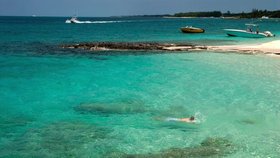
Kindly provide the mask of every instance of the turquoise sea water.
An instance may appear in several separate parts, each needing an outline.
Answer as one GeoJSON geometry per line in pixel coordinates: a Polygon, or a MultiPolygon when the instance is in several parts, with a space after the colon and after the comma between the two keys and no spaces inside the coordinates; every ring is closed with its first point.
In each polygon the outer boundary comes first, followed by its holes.
{"type": "MultiPolygon", "coordinates": [[[[0,157],[167,157],[171,155],[175,157],[280,157],[280,101],[279,97],[280,91],[280,59],[262,55],[247,55],[206,52],[197,53],[191,52],[173,52],[169,54],[165,52],[120,52],[94,53],[79,51],[68,51],[59,49],[59,44],[84,41],[144,41],[167,42],[183,42],[214,45],[225,44],[240,44],[275,40],[280,38],[254,39],[231,38],[224,35],[223,28],[243,28],[244,23],[252,22],[252,20],[204,19],[127,18],[81,18],[81,20],[102,21],[101,23],[74,25],[63,23],[67,18],[56,18],[0,17],[0,157]],[[190,25],[206,28],[206,34],[189,35],[180,33],[178,27],[190,25]],[[195,114],[199,123],[191,124],[164,121],[168,117],[187,117],[195,114]]],[[[263,21],[253,20],[261,25],[261,30],[269,30],[280,36],[280,19],[272,19],[263,21]]]]}

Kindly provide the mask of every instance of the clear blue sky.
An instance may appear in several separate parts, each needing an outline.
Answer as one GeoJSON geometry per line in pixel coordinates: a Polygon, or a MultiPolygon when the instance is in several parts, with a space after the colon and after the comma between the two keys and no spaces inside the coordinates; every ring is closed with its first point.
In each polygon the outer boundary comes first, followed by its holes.
{"type": "Polygon", "coordinates": [[[259,9],[276,10],[280,10],[280,0],[0,0],[0,15],[9,15],[13,16],[16,15],[29,16],[34,14],[40,16],[71,16],[75,14],[79,16],[109,16],[132,15],[155,14],[171,14],[179,12],[202,11],[210,11],[217,10],[225,12],[229,10],[229,11],[234,12],[250,11],[254,8],[259,9]]]}

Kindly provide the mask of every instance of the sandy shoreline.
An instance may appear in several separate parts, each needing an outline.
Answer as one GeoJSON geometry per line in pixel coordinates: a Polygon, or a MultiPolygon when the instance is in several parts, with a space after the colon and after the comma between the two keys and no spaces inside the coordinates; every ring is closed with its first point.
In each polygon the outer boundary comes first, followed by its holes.
{"type": "Polygon", "coordinates": [[[207,50],[213,51],[230,52],[239,52],[243,53],[254,54],[258,53],[276,55],[280,55],[280,40],[276,40],[274,41],[261,44],[237,45],[231,45],[213,46],[207,46],[207,50]]]}
{"type": "MultiPolygon", "coordinates": [[[[233,45],[229,45],[211,46],[204,46],[208,51],[223,52],[223,53],[230,52],[240,53],[247,54],[264,54],[271,55],[280,56],[280,40],[277,40],[273,41],[260,44],[251,44],[233,45]]],[[[183,46],[179,47],[180,46],[173,46],[175,47],[170,47],[166,48],[166,50],[173,51],[183,51],[187,49],[190,50],[205,50],[200,48],[204,47],[202,46],[196,46],[191,49],[188,47],[183,46]]]]}

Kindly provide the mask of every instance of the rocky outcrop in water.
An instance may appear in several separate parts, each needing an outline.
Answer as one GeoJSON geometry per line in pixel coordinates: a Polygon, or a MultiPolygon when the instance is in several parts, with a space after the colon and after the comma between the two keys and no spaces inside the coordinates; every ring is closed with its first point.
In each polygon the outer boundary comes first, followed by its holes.
{"type": "Polygon", "coordinates": [[[14,140],[5,146],[0,148],[0,157],[63,157],[82,157],[83,152],[80,151],[87,150],[86,146],[91,145],[92,149],[96,149],[103,144],[94,145],[90,143],[97,142],[101,142],[101,144],[103,139],[108,139],[108,135],[111,131],[106,128],[100,127],[90,123],[86,123],[78,121],[73,122],[60,122],[52,123],[41,128],[30,129],[24,134],[20,137],[14,140]]]}
{"type": "Polygon", "coordinates": [[[94,42],[92,43],[86,43],[70,44],[66,44],[61,46],[62,48],[71,49],[80,49],[93,51],[97,51],[116,50],[129,50],[148,51],[154,51],[158,50],[167,51],[180,51],[199,50],[204,50],[208,48],[204,46],[198,46],[191,44],[179,44],[165,43],[145,42],[94,42]]]}
{"type": "Polygon", "coordinates": [[[16,132],[21,129],[26,127],[26,126],[30,124],[34,121],[33,118],[26,116],[23,115],[19,116],[13,116],[15,117],[9,116],[0,116],[0,138],[7,138],[12,137],[19,134],[16,132]]]}
{"type": "Polygon", "coordinates": [[[191,158],[212,157],[216,157],[214,158],[220,157],[224,157],[235,152],[236,151],[236,147],[228,140],[224,138],[208,138],[203,141],[202,141],[200,145],[192,147],[180,148],[173,148],[161,151],[160,153],[156,153],[138,154],[128,154],[120,153],[116,152],[108,154],[106,157],[114,157],[135,158],[191,158]]]}

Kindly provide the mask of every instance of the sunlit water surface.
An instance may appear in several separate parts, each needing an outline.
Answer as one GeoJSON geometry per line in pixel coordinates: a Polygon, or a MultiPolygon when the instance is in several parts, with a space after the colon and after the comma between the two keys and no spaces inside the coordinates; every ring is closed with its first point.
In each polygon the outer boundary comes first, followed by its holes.
{"type": "MultiPolygon", "coordinates": [[[[226,37],[220,29],[228,27],[241,27],[235,23],[242,24],[250,20],[196,19],[96,19],[93,20],[122,21],[114,23],[101,23],[77,25],[64,24],[64,18],[37,18],[1,17],[0,58],[0,157],[145,157],[166,157],[176,154],[193,157],[280,157],[280,102],[279,98],[280,90],[280,59],[262,55],[247,55],[206,52],[174,52],[170,53],[162,52],[110,52],[103,55],[101,51],[97,54],[86,52],[72,52],[60,49],[58,44],[83,41],[168,41],[210,44],[229,44],[249,42],[243,39],[226,37]],[[183,35],[177,29],[183,25],[201,25],[202,21],[209,28],[206,34],[194,35],[183,35]],[[197,123],[192,124],[164,121],[169,117],[182,118],[183,117],[196,116],[197,123]],[[215,23],[222,24],[218,27],[215,23]]],[[[280,25],[278,21],[262,22],[274,32],[280,31],[275,27],[280,25]]],[[[259,42],[268,41],[274,39],[258,39],[259,42]]]]}

